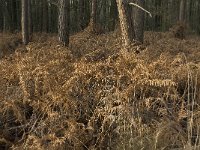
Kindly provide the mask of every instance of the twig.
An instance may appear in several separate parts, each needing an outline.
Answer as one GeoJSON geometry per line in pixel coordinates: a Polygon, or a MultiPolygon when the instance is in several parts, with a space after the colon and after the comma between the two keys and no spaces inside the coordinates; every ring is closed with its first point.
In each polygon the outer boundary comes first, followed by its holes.
{"type": "Polygon", "coordinates": [[[152,17],[152,16],[151,12],[148,11],[142,7],[134,3],[129,3],[129,4],[137,7],[145,12],[149,14],[150,17],[152,17]]]}

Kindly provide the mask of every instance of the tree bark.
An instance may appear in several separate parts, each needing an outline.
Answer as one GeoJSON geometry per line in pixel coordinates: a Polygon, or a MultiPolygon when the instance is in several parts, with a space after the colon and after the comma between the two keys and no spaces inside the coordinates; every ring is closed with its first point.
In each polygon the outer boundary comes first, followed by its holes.
{"type": "Polygon", "coordinates": [[[69,15],[70,11],[70,1],[68,0],[60,0],[59,7],[59,19],[58,24],[60,25],[58,25],[59,41],[63,43],[64,46],[68,46],[69,44],[69,27],[70,13],[69,15]]]}
{"type": "Polygon", "coordinates": [[[133,41],[133,40],[135,37],[134,31],[134,27],[132,23],[131,12],[131,6],[129,4],[129,0],[117,0],[118,11],[119,15],[120,24],[122,39],[123,43],[125,47],[130,45],[133,41]]]}
{"type": "Polygon", "coordinates": [[[22,32],[22,39],[24,44],[27,45],[29,41],[29,37],[28,26],[28,1],[26,0],[22,0],[22,16],[21,20],[22,32]]]}

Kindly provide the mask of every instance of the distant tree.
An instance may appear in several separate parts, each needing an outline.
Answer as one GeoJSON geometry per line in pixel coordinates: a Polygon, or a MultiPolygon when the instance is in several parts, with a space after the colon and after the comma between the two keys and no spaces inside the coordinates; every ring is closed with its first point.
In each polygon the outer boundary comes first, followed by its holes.
{"type": "Polygon", "coordinates": [[[42,13],[42,31],[44,32],[48,32],[48,4],[47,0],[42,0],[42,10],[43,8],[42,13]]]}
{"type": "Polygon", "coordinates": [[[96,32],[97,26],[97,0],[92,0],[92,8],[91,13],[90,26],[91,27],[93,32],[96,32]]]}
{"type": "Polygon", "coordinates": [[[59,16],[58,27],[59,41],[63,43],[64,46],[68,46],[69,44],[69,29],[70,13],[70,1],[68,0],[60,0],[59,3],[59,16]]]}
{"type": "MultiPolygon", "coordinates": [[[[134,20],[133,18],[134,23],[135,35],[135,40],[140,42],[143,43],[144,37],[144,19],[145,21],[144,15],[144,11],[143,11],[140,9],[136,7],[133,9],[135,10],[134,13],[134,20]]],[[[135,0],[135,3],[142,7],[144,7],[145,1],[146,0],[135,0]]]]}
{"type": "Polygon", "coordinates": [[[84,18],[85,10],[84,3],[85,5],[85,0],[79,0],[79,10],[78,8],[79,12],[79,19],[78,26],[80,30],[84,29],[84,23],[85,25],[84,18]]]}
{"type": "Polygon", "coordinates": [[[3,18],[3,9],[2,4],[0,4],[0,12],[1,15],[2,14],[1,16],[0,14],[0,30],[1,31],[3,31],[3,20],[4,16],[3,18]]]}
{"type": "Polygon", "coordinates": [[[8,1],[6,0],[1,0],[2,10],[3,13],[1,14],[3,17],[3,30],[6,31],[11,31],[13,30],[12,26],[13,28],[12,24],[12,20],[8,7],[11,5],[8,5],[8,1]]]}
{"type": "Polygon", "coordinates": [[[110,14],[109,18],[110,16],[109,28],[110,30],[114,30],[117,23],[118,17],[118,13],[116,0],[111,0],[110,9],[110,14]]]}
{"type": "Polygon", "coordinates": [[[185,17],[186,12],[185,14],[186,4],[186,0],[181,0],[180,3],[179,17],[179,21],[181,22],[185,22],[185,19],[186,15],[185,17]]]}
{"type": "Polygon", "coordinates": [[[22,14],[21,19],[22,33],[22,39],[24,44],[27,45],[29,41],[29,33],[28,28],[29,30],[28,23],[29,25],[28,20],[28,4],[29,4],[28,0],[22,0],[22,14]]]}
{"type": "MultiPolygon", "coordinates": [[[[94,32],[100,33],[114,30],[116,26],[121,24],[122,20],[127,20],[129,23],[129,19],[119,19],[118,10],[118,6],[116,3],[122,2],[123,7],[126,8],[124,11],[127,15],[127,18],[132,17],[132,22],[129,26],[129,30],[134,29],[132,33],[126,32],[130,34],[129,37],[134,37],[135,40],[142,42],[142,35],[143,21],[145,20],[145,30],[162,31],[166,31],[175,24],[177,23],[177,19],[180,22],[187,22],[187,24],[193,32],[200,34],[200,14],[199,16],[200,8],[200,0],[170,0],[166,1],[162,0],[149,0],[147,1],[143,0],[68,0],[68,3],[70,3],[70,11],[71,9],[70,18],[71,26],[69,31],[72,33],[78,32],[83,29],[89,25],[94,32]],[[144,6],[144,1],[146,2],[144,8],[148,10],[152,13],[152,18],[146,17],[146,14],[144,20],[144,14],[141,10],[134,6],[129,6],[128,3],[132,2],[137,4],[140,6],[144,6]],[[134,10],[132,13],[132,9],[134,10]]],[[[44,32],[57,33],[58,31],[59,9],[59,4],[60,0],[28,0],[30,8],[28,8],[28,19],[29,35],[33,32],[44,32]]],[[[22,0],[0,0],[0,31],[12,32],[21,30],[22,0]]],[[[66,20],[69,22],[69,19],[66,20]]],[[[122,12],[123,10],[119,10],[122,12]]],[[[125,24],[122,26],[126,26],[125,24]]]]}
{"type": "Polygon", "coordinates": [[[30,36],[33,32],[32,18],[32,6],[31,8],[32,4],[31,6],[31,0],[28,0],[28,31],[30,36]]]}

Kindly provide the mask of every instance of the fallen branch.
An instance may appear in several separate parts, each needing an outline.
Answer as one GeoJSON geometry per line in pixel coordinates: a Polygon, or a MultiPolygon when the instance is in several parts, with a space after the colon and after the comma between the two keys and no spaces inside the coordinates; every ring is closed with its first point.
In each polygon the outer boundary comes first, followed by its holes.
{"type": "Polygon", "coordinates": [[[149,14],[150,17],[152,17],[152,16],[151,12],[148,11],[142,7],[134,3],[129,3],[129,4],[137,7],[145,12],[149,14]]]}

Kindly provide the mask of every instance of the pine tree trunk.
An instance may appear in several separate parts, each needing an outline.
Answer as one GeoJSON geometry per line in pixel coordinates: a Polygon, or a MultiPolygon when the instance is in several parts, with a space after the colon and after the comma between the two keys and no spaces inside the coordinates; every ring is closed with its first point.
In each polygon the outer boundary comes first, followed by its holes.
{"type": "Polygon", "coordinates": [[[70,13],[69,15],[70,11],[70,1],[68,0],[60,0],[59,7],[59,18],[58,25],[59,23],[58,27],[59,37],[59,41],[63,43],[64,46],[68,46],[69,44],[69,27],[70,13]]]}
{"type": "MultiPolygon", "coordinates": [[[[134,21],[135,36],[135,40],[140,42],[143,43],[144,37],[144,11],[142,11],[142,10],[138,8],[134,8],[135,11],[133,12],[135,13],[134,16],[135,14],[134,21]]],[[[145,1],[146,0],[136,0],[135,3],[142,7],[144,7],[145,1]]]]}
{"type": "Polygon", "coordinates": [[[29,41],[29,37],[28,26],[28,1],[26,0],[22,0],[22,16],[21,20],[22,32],[22,39],[24,44],[27,45],[29,41]]]}
{"type": "Polygon", "coordinates": [[[131,6],[129,5],[129,1],[127,0],[117,0],[117,3],[119,16],[121,31],[123,43],[125,47],[130,45],[133,41],[133,40],[135,37],[134,31],[134,27],[132,23],[131,12],[131,6]]]}

